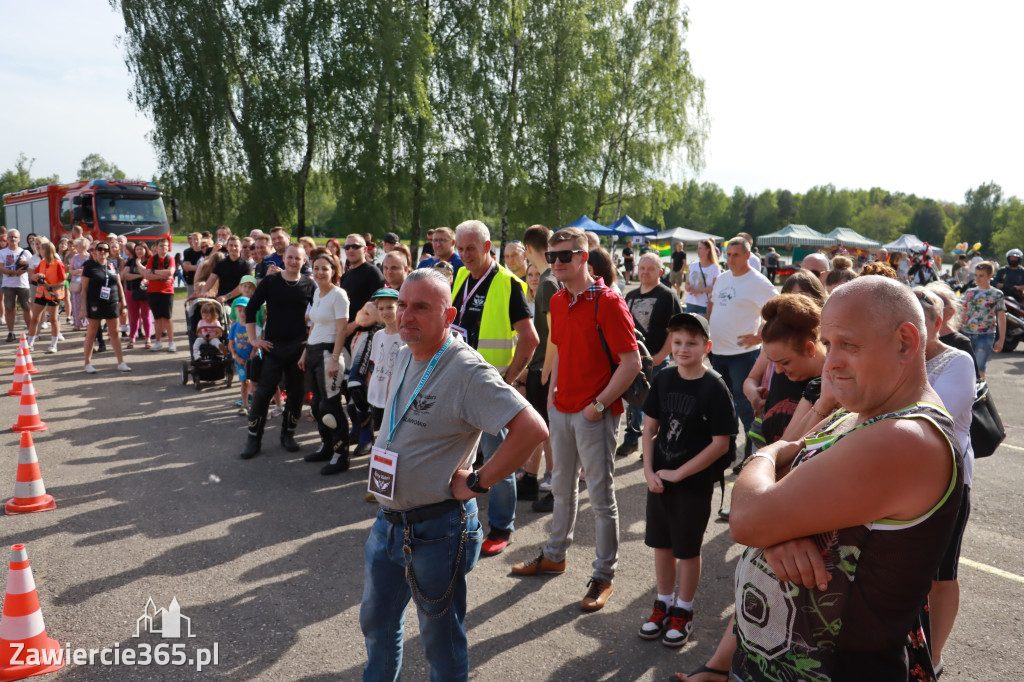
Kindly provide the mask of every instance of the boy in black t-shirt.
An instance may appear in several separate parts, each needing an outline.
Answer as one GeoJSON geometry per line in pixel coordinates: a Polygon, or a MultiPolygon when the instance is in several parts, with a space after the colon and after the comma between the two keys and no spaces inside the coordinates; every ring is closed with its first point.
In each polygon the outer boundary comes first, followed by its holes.
{"type": "Polygon", "coordinates": [[[679,647],[686,643],[692,631],[693,602],[701,571],[701,544],[711,512],[713,489],[718,474],[709,467],[730,448],[730,438],[737,433],[737,418],[729,390],[721,377],[706,370],[704,362],[711,349],[708,324],[702,316],[681,312],[669,320],[668,327],[675,370],[668,369],[655,376],[644,406],[643,455],[644,474],[648,487],[645,544],[655,549],[655,570],[658,596],[651,616],[640,629],[639,637],[652,640],[660,637],[664,646],[679,647]]]}

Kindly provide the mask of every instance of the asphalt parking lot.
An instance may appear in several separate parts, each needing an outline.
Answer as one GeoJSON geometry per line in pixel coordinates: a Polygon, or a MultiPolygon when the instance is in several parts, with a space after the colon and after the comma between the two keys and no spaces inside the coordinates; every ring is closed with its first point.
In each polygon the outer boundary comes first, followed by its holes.
{"type": "MultiPolygon", "coordinates": [[[[33,435],[47,489],[58,501],[57,511],[0,518],[0,535],[6,544],[26,543],[49,635],[73,648],[143,649],[165,643],[183,644],[184,660],[216,651],[217,661],[198,673],[195,665],[70,665],[49,677],[56,680],[357,680],[366,657],[357,617],[362,586],[362,547],[376,507],[364,501],[367,467],[363,457],[346,474],[326,479],[300,458],[316,446],[315,428],[303,419],[298,432],[303,451],[292,455],[277,446],[278,419],[268,425],[263,455],[246,462],[236,457],[244,439],[244,417],[236,415],[237,388],[181,386],[178,371],[183,356],[130,351],[131,374],[116,373],[111,352],[95,356],[98,375],[81,374],[80,334],[71,335],[58,356],[35,355],[38,405],[48,430],[33,435]],[[171,639],[135,630],[150,598],[159,609],[176,598],[193,636],[171,639]]],[[[697,599],[694,637],[681,651],[636,637],[654,599],[653,554],[643,543],[645,487],[639,457],[619,459],[617,477],[622,543],[615,593],[603,611],[587,615],[577,606],[586,589],[593,549],[593,525],[585,491],[566,575],[522,580],[509,575],[511,564],[534,556],[547,535],[550,516],[535,514],[520,502],[514,543],[503,555],[482,559],[470,576],[469,632],[472,678],[482,680],[664,680],[671,671],[695,669],[713,649],[731,613],[731,576],[740,549],[730,541],[724,522],[712,521],[705,540],[704,571],[697,599]]],[[[946,680],[1014,680],[1024,668],[1024,624],[1019,609],[1024,597],[1024,548],[1020,493],[1024,486],[1023,352],[992,359],[989,378],[1010,435],[995,456],[976,464],[972,514],[963,547],[961,614],[946,651],[946,680]]],[[[7,456],[0,470],[0,495],[12,496],[19,437],[5,428],[17,421],[18,398],[0,396],[0,419],[7,456]]],[[[404,680],[426,680],[428,675],[412,610],[408,618],[404,680]]],[[[13,344],[0,346],[0,371],[9,383],[13,344]]]]}

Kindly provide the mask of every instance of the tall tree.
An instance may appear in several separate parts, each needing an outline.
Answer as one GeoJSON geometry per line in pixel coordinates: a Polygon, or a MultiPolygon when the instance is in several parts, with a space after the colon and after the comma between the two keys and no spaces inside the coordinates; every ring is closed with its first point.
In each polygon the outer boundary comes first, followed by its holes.
{"type": "Polygon", "coordinates": [[[909,231],[921,239],[939,247],[944,243],[948,226],[944,211],[936,202],[928,200],[915,212],[909,223],[909,231]]]}
{"type": "Polygon", "coordinates": [[[108,179],[123,180],[127,175],[116,166],[117,165],[107,161],[104,157],[97,153],[91,153],[82,160],[78,173],[78,180],[101,179],[108,179]]]}
{"type": "Polygon", "coordinates": [[[982,252],[989,252],[991,244],[995,215],[1002,202],[1002,190],[1000,186],[992,181],[981,185],[975,189],[968,190],[965,194],[965,202],[966,206],[959,225],[961,238],[971,244],[981,242],[982,252]]]}

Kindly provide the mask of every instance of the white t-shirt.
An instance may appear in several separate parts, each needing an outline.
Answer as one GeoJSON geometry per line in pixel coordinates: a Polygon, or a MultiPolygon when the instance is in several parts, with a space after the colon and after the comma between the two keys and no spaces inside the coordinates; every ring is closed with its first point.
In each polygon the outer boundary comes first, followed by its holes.
{"type": "MultiPolygon", "coordinates": [[[[28,250],[20,248],[13,250],[8,247],[0,251],[0,261],[7,270],[14,270],[16,267],[16,262],[21,261],[27,265],[32,255],[28,250]]],[[[27,269],[23,274],[14,276],[4,275],[2,279],[2,286],[14,288],[28,288],[29,286],[27,269]]]]}
{"type": "Polygon", "coordinates": [[[761,260],[758,255],[751,252],[748,261],[750,267],[756,271],[760,273],[762,266],[761,260]]]}
{"type": "Polygon", "coordinates": [[[323,297],[318,287],[314,292],[312,303],[309,312],[309,318],[313,324],[313,328],[308,340],[309,345],[334,343],[337,333],[336,321],[342,319],[347,322],[349,318],[349,299],[347,293],[339,287],[335,286],[323,297]]]}
{"type": "MultiPolygon", "coordinates": [[[[720,267],[714,263],[706,267],[702,265],[698,262],[690,266],[688,277],[688,283],[691,287],[698,288],[704,288],[713,287],[715,281],[721,272],[720,267]]],[[[685,303],[698,306],[706,307],[708,300],[708,294],[695,294],[687,293],[685,303]]]]}
{"type": "Polygon", "coordinates": [[[710,319],[710,333],[713,344],[711,352],[720,355],[736,355],[754,350],[760,346],[744,347],[739,344],[738,337],[757,333],[761,322],[760,312],[764,304],[778,293],[767,278],[758,271],[752,270],[739,277],[727,270],[717,277],[711,299],[713,306],[710,319]]]}
{"type": "Polygon", "coordinates": [[[371,341],[372,346],[370,358],[373,363],[373,370],[367,390],[367,400],[373,407],[384,408],[387,396],[388,384],[391,378],[398,353],[405,344],[398,333],[389,334],[382,330],[378,330],[374,335],[371,341]]]}
{"type": "Polygon", "coordinates": [[[953,418],[955,432],[960,442],[964,455],[965,485],[972,486],[974,455],[970,437],[970,430],[973,419],[972,411],[975,393],[975,373],[974,362],[970,355],[961,350],[950,348],[925,363],[929,382],[953,418]]]}

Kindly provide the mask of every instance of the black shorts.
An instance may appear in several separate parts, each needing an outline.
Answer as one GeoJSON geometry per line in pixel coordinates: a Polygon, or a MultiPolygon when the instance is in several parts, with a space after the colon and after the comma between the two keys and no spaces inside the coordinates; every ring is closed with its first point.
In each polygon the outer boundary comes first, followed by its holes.
{"type": "Polygon", "coordinates": [[[148,292],[147,297],[148,303],[154,319],[171,319],[172,313],[174,294],[162,293],[148,292]]]}
{"type": "Polygon", "coordinates": [[[549,423],[547,410],[548,396],[548,385],[541,383],[542,370],[528,370],[526,384],[526,397],[531,406],[537,411],[544,420],[545,424],[549,423]]]}
{"type": "Polygon", "coordinates": [[[970,487],[964,486],[962,499],[951,538],[937,572],[936,581],[947,581],[956,580],[958,575],[958,567],[963,536],[970,513],[970,487]]]}
{"type": "Polygon", "coordinates": [[[119,306],[117,302],[103,301],[87,302],[87,319],[106,320],[115,319],[119,317],[119,306]]]}
{"type": "Polygon", "coordinates": [[[709,486],[706,491],[691,489],[666,482],[664,492],[659,494],[647,492],[645,544],[653,549],[671,549],[675,559],[691,559],[699,556],[703,539],[710,517],[714,490],[713,486],[709,486]]]}
{"type": "Polygon", "coordinates": [[[61,301],[39,297],[37,296],[34,300],[34,304],[39,306],[46,307],[57,307],[61,301]]]}

